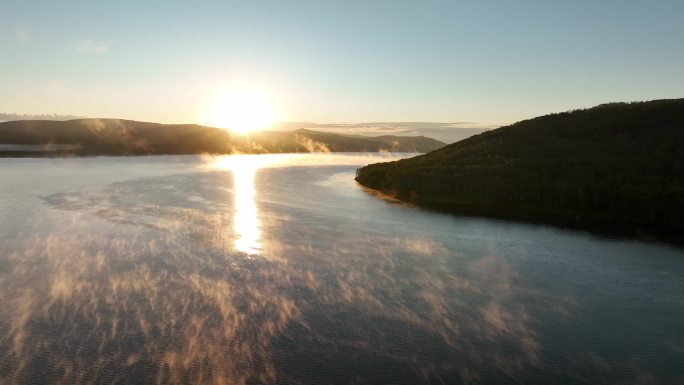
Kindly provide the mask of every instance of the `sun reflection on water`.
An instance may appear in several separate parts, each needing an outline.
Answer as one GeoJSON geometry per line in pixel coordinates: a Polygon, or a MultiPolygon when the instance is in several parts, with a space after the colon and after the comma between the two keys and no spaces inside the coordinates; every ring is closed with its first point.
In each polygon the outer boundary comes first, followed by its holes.
{"type": "Polygon", "coordinates": [[[255,198],[256,192],[254,184],[257,171],[261,169],[283,167],[335,165],[348,164],[362,165],[375,162],[379,159],[395,160],[403,158],[412,154],[385,154],[381,156],[364,154],[303,154],[239,154],[208,157],[208,168],[232,171],[234,178],[234,207],[233,228],[236,238],[233,245],[236,250],[251,255],[262,254],[261,227],[258,210],[255,198]]]}
{"type": "Polygon", "coordinates": [[[255,192],[254,181],[256,172],[259,167],[249,164],[242,167],[233,168],[235,197],[234,198],[235,204],[234,227],[237,238],[234,245],[237,250],[248,254],[257,254],[261,252],[260,231],[260,226],[257,206],[255,200],[255,192]]]}
{"type": "Polygon", "coordinates": [[[267,157],[250,155],[233,155],[213,158],[209,166],[213,168],[232,171],[234,183],[233,189],[234,193],[234,206],[233,229],[236,237],[233,245],[236,250],[248,254],[253,255],[262,253],[261,236],[261,225],[256,201],[255,177],[257,171],[271,163],[267,157]]]}

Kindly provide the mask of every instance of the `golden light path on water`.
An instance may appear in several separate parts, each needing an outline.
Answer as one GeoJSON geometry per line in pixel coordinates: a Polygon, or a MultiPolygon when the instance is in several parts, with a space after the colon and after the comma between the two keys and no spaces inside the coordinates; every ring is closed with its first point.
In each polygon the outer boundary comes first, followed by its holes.
{"type": "MultiPolygon", "coordinates": [[[[262,168],[306,165],[312,163],[312,154],[262,154],[260,155],[235,155],[212,157],[210,163],[210,168],[232,171],[234,180],[234,206],[235,210],[233,228],[236,238],[234,242],[235,250],[253,255],[262,253],[261,234],[261,225],[256,200],[255,177],[258,170],[262,168]]],[[[333,164],[338,163],[327,154],[314,161],[321,165],[323,159],[328,160],[333,164]]]]}
{"type": "Polygon", "coordinates": [[[255,192],[254,181],[257,168],[250,164],[248,164],[243,167],[233,169],[235,197],[234,198],[235,204],[234,227],[237,237],[234,245],[237,250],[249,254],[257,254],[261,251],[260,236],[260,226],[255,198],[256,190],[255,192]]]}
{"type": "Polygon", "coordinates": [[[256,190],[254,185],[256,173],[258,169],[274,162],[273,158],[248,155],[234,155],[215,158],[211,163],[211,168],[215,168],[232,171],[234,186],[234,205],[235,213],[233,219],[233,227],[235,234],[234,248],[238,251],[252,255],[260,253],[262,248],[261,241],[261,227],[257,205],[255,200],[256,190]]]}

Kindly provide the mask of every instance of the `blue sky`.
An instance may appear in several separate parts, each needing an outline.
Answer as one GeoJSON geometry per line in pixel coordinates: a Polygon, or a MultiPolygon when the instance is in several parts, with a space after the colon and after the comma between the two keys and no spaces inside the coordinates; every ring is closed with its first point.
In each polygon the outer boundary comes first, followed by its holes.
{"type": "Polygon", "coordinates": [[[684,97],[684,1],[209,1],[3,1],[0,5],[0,112],[70,114],[97,117],[115,117],[166,122],[196,122],[199,110],[218,90],[238,84],[264,90],[276,103],[282,120],[326,122],[403,121],[461,122],[495,126],[543,114],[609,102],[684,97]]]}

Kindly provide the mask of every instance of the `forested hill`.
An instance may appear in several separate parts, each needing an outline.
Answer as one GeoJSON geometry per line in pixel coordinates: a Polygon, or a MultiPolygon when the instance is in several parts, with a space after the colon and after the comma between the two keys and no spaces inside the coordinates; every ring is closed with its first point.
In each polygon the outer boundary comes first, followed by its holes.
{"type": "Polygon", "coordinates": [[[421,156],[395,162],[369,165],[358,170],[356,179],[359,183],[417,204],[467,214],[562,222],[569,224],[614,224],[634,229],[640,228],[684,234],[684,99],[631,103],[610,103],[588,109],[548,115],[524,121],[477,135],[421,156]]]}
{"type": "Polygon", "coordinates": [[[66,121],[30,120],[0,122],[0,156],[40,155],[60,153],[78,155],[131,155],[212,153],[216,154],[245,153],[327,152],[370,152],[383,151],[406,152],[427,152],[443,146],[443,142],[421,136],[408,137],[394,136],[369,137],[303,130],[280,132],[257,132],[246,135],[233,134],[227,130],[191,124],[163,124],[114,119],[78,119],[66,121]]]}

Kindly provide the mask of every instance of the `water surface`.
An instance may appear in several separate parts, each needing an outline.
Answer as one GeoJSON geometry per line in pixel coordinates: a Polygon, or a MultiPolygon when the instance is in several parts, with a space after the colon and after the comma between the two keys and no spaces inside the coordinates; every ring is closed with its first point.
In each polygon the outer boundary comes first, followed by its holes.
{"type": "Polygon", "coordinates": [[[353,182],[355,167],[393,158],[388,156],[326,154],[220,157],[111,157],[68,159],[0,159],[0,384],[64,383],[365,384],[564,384],[684,384],[684,250],[672,246],[606,238],[580,232],[510,222],[445,215],[382,199],[353,182]]]}

